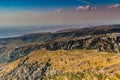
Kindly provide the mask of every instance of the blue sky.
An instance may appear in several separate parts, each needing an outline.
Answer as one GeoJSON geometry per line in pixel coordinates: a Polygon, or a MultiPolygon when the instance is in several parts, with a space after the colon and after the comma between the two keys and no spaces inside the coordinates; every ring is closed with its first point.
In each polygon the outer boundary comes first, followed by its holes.
{"type": "Polygon", "coordinates": [[[0,0],[0,26],[19,26],[38,25],[36,26],[43,25],[52,25],[77,24],[83,25],[84,24],[119,24],[120,18],[120,0],[0,0]]]}
{"type": "Polygon", "coordinates": [[[107,5],[111,4],[120,3],[120,0],[0,0],[0,7],[22,7],[20,8],[27,7],[45,7],[49,8],[50,7],[55,7],[60,6],[63,7],[61,6],[68,7],[82,5],[90,4],[91,5],[107,5]]]}

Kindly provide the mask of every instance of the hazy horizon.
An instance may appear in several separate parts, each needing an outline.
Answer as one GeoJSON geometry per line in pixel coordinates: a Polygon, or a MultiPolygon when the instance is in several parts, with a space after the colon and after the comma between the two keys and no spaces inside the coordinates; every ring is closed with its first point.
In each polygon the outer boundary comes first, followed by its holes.
{"type": "Polygon", "coordinates": [[[56,30],[70,28],[76,28],[76,26],[82,28],[94,25],[103,25],[120,24],[120,1],[118,0],[77,0],[28,0],[1,0],[0,3],[0,37],[10,37],[14,35],[18,35],[31,33],[48,31],[53,32],[56,30]]]}
{"type": "Polygon", "coordinates": [[[120,24],[101,24],[103,25],[99,24],[84,24],[80,25],[76,24],[69,24],[65,25],[51,25],[37,26],[21,26],[17,27],[19,26],[15,27],[16,26],[10,27],[12,26],[8,27],[10,26],[6,27],[0,27],[0,38],[8,38],[20,36],[28,34],[31,34],[45,32],[49,32],[53,33],[60,30],[71,29],[75,29],[86,28],[90,27],[88,28],[95,26],[110,25],[120,25],[120,24]]]}
{"type": "Polygon", "coordinates": [[[74,25],[70,24],[72,25],[69,24],[67,25],[51,25],[37,26],[16,26],[18,27],[13,26],[12,28],[12,26],[8,27],[10,26],[6,27],[8,26],[2,27],[0,27],[0,38],[6,38],[19,36],[27,34],[37,33],[44,32],[55,32],[61,30],[73,28],[83,28],[88,27],[93,25],[88,24],[84,25],[80,25],[72,24],[74,25]]]}
{"type": "Polygon", "coordinates": [[[92,24],[92,23],[96,24],[98,23],[102,25],[103,24],[119,24],[120,18],[120,1],[118,0],[81,0],[44,0],[28,0],[30,1],[24,0],[1,0],[0,3],[0,26],[16,26],[14,27],[21,26],[30,26],[35,25],[33,26],[48,25],[57,25],[74,24],[92,24]]]}

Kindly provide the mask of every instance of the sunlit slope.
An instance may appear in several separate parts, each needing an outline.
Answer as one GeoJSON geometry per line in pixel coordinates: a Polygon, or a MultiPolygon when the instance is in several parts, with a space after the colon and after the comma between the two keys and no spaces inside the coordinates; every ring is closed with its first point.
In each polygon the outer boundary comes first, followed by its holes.
{"type": "Polygon", "coordinates": [[[49,79],[56,80],[74,80],[72,79],[79,80],[108,80],[119,80],[120,78],[120,58],[119,54],[109,53],[99,52],[99,53],[93,50],[67,50],[69,51],[61,50],[55,51],[41,50],[37,50],[39,51],[34,51],[29,54],[29,55],[19,59],[15,61],[10,63],[4,67],[5,66],[0,67],[2,68],[0,72],[1,78],[1,79],[10,80],[51,80],[49,79]]]}

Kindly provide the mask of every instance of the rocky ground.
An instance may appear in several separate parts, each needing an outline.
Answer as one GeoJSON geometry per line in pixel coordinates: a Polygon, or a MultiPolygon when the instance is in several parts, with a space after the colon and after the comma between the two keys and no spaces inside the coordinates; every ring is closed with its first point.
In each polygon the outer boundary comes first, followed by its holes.
{"type": "Polygon", "coordinates": [[[9,49],[6,47],[1,47],[1,48],[0,52],[1,50],[0,60],[1,64],[3,62],[8,62],[15,61],[15,60],[20,58],[24,56],[29,54],[32,51],[43,49],[49,50],[53,51],[62,49],[65,50],[83,49],[90,50],[92,49],[97,51],[100,52],[98,51],[104,52],[108,52],[119,53],[120,51],[120,34],[118,33],[113,33],[111,34],[98,35],[90,36],[80,37],[72,39],[66,40],[67,39],[63,40],[65,39],[61,40],[63,39],[59,40],[58,38],[58,40],[43,42],[42,44],[41,42],[37,43],[26,44],[19,46],[16,47],[16,46],[9,49]]]}
{"type": "Polygon", "coordinates": [[[100,52],[99,53],[93,50],[68,50],[70,51],[62,50],[53,51],[43,50],[40,50],[32,52],[30,54],[13,62],[12,62],[9,64],[4,64],[1,68],[0,72],[1,80],[119,80],[120,78],[120,56],[119,54],[100,52]]]}

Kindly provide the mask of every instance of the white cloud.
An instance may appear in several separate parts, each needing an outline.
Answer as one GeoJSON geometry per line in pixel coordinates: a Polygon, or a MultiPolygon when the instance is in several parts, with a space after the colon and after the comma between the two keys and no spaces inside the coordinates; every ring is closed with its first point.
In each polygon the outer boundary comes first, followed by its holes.
{"type": "Polygon", "coordinates": [[[63,9],[59,8],[60,9],[56,9],[55,12],[63,12],[63,9]]]}
{"type": "Polygon", "coordinates": [[[85,6],[80,6],[75,9],[79,11],[80,10],[95,10],[97,8],[92,7],[89,5],[85,6]]]}
{"type": "Polygon", "coordinates": [[[120,8],[120,4],[113,4],[115,5],[108,6],[108,8],[120,8]]]}

